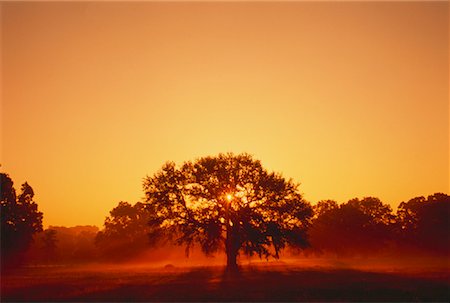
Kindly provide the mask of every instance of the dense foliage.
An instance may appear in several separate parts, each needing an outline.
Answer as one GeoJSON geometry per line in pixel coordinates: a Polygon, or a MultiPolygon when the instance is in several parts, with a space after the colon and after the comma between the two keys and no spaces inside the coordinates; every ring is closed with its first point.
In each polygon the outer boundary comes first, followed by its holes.
{"type": "Polygon", "coordinates": [[[149,247],[148,238],[149,227],[148,225],[150,218],[149,214],[144,204],[139,202],[133,205],[127,202],[120,202],[117,206],[110,211],[110,215],[106,219],[104,225],[104,229],[97,234],[95,242],[100,252],[100,256],[105,259],[117,259],[117,260],[129,258],[137,255],[149,247]]]}
{"type": "Polygon", "coordinates": [[[16,191],[13,185],[12,179],[5,173],[0,173],[1,185],[0,213],[1,219],[1,260],[2,267],[14,266],[22,260],[23,255],[29,247],[33,239],[33,235],[42,230],[42,223],[43,213],[38,211],[38,206],[34,200],[34,192],[31,186],[26,182],[22,184],[20,194],[16,196],[16,191]]]}
{"type": "Polygon", "coordinates": [[[301,248],[305,254],[324,255],[340,257],[367,256],[423,256],[447,258],[450,251],[450,230],[447,225],[450,214],[450,196],[442,193],[436,193],[427,197],[418,197],[400,203],[395,214],[389,205],[374,197],[356,198],[340,204],[332,200],[320,201],[312,207],[298,191],[298,185],[276,173],[267,172],[258,161],[247,154],[220,154],[214,157],[205,157],[184,163],[178,168],[174,163],[168,162],[155,175],[144,179],[145,202],[138,202],[133,205],[127,202],[120,202],[110,212],[101,231],[95,226],[60,227],[52,226],[42,232],[42,215],[34,199],[34,190],[25,181],[18,195],[8,174],[1,173],[1,254],[2,268],[16,266],[25,259],[35,263],[72,263],[98,261],[127,261],[140,256],[163,260],[169,250],[180,256],[179,252],[168,246],[170,242],[185,247],[188,253],[195,243],[208,255],[222,251],[226,254],[228,268],[237,267],[237,256],[243,255],[278,258],[281,250],[287,246],[301,248]]]}
{"type": "Polygon", "coordinates": [[[321,254],[325,253],[340,256],[364,256],[380,254],[391,255],[396,254],[412,256],[420,254],[447,256],[450,251],[450,235],[448,222],[450,215],[450,196],[441,193],[437,193],[427,197],[417,197],[400,204],[395,215],[389,205],[382,203],[378,198],[368,197],[361,200],[353,199],[340,205],[331,200],[321,201],[314,206],[315,216],[309,232],[312,246],[310,251],[321,254]]]}
{"type": "Polygon", "coordinates": [[[180,168],[170,162],[165,164],[160,171],[152,177],[147,177],[143,183],[150,217],[150,233],[153,238],[169,237],[177,243],[186,245],[187,250],[195,243],[199,243],[203,251],[208,254],[221,250],[226,250],[228,268],[237,267],[236,258],[240,252],[248,255],[271,256],[278,257],[279,253],[287,244],[303,247],[307,246],[306,232],[312,216],[312,209],[309,203],[304,201],[298,190],[298,185],[276,173],[268,173],[259,162],[247,154],[220,154],[214,157],[204,157],[192,162],[185,162],[180,168]]]}

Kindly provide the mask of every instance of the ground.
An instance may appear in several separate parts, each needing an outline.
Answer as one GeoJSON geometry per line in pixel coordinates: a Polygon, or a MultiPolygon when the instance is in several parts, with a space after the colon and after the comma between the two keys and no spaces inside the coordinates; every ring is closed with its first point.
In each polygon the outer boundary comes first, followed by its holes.
{"type": "Polygon", "coordinates": [[[240,273],[234,274],[227,273],[222,266],[209,266],[179,267],[171,265],[155,267],[137,266],[44,266],[24,268],[10,273],[2,274],[1,287],[1,302],[16,301],[46,301],[81,301],[85,302],[104,301],[232,301],[358,301],[409,301],[431,301],[450,302],[449,288],[450,284],[448,272],[379,272],[327,267],[303,267],[274,263],[242,265],[240,273]]]}

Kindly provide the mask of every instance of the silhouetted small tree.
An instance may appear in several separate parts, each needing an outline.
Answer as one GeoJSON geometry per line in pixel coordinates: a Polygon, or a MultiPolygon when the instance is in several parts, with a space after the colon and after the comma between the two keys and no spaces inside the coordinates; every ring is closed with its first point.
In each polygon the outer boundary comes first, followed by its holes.
{"type": "Polygon", "coordinates": [[[133,205],[127,202],[120,202],[117,206],[110,211],[110,215],[105,220],[104,225],[104,229],[97,234],[95,241],[96,245],[99,249],[103,258],[124,259],[131,257],[140,253],[149,247],[148,233],[149,229],[148,223],[150,218],[149,214],[144,204],[139,202],[133,205]]]}
{"type": "Polygon", "coordinates": [[[6,173],[0,173],[1,183],[1,197],[0,204],[1,226],[1,260],[2,267],[6,267],[13,266],[20,262],[23,254],[28,248],[32,241],[33,235],[37,232],[42,231],[42,221],[43,213],[38,211],[38,206],[33,200],[34,192],[30,185],[26,182],[21,186],[21,193],[17,196],[11,179],[6,173]]]}
{"type": "Polygon", "coordinates": [[[279,251],[289,244],[299,247],[307,247],[306,231],[312,216],[312,208],[302,197],[298,190],[298,185],[276,173],[268,173],[259,162],[247,154],[236,155],[229,153],[200,158],[192,162],[186,162],[179,168],[172,162],[167,163],[152,177],[147,177],[144,182],[144,189],[150,216],[150,235],[155,239],[166,237],[181,245],[185,244],[187,253],[194,243],[199,243],[202,250],[207,255],[224,249],[227,256],[227,269],[237,269],[237,257],[240,252],[251,256],[256,253],[260,257],[279,256],[279,251]]]}

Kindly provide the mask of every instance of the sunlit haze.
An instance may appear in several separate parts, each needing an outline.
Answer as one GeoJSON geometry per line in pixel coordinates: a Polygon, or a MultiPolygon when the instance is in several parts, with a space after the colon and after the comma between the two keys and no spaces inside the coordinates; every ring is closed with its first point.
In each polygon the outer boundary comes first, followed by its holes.
{"type": "Polygon", "coordinates": [[[311,203],[327,198],[342,202],[355,197],[376,196],[395,209],[400,202],[417,196],[449,191],[449,2],[386,2],[372,3],[350,2],[221,3],[99,2],[76,3],[50,2],[43,3],[3,2],[1,6],[2,41],[1,170],[9,174],[17,188],[27,180],[36,193],[35,199],[44,215],[44,225],[101,225],[111,209],[120,201],[137,202],[143,198],[142,181],[146,175],[152,175],[167,161],[181,162],[222,152],[250,153],[270,171],[277,171],[301,184],[299,189],[311,203]]]}

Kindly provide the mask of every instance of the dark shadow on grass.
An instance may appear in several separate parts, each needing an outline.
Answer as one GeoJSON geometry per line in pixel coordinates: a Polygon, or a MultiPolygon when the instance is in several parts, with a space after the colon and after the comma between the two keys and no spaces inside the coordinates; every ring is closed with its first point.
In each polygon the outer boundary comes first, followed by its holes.
{"type": "Polygon", "coordinates": [[[353,270],[308,270],[286,267],[252,267],[248,266],[233,274],[227,273],[223,267],[200,267],[185,271],[137,273],[93,273],[52,277],[51,273],[44,278],[43,272],[27,276],[20,287],[10,288],[2,286],[2,301],[61,301],[82,302],[120,301],[125,302],[150,301],[189,302],[206,301],[239,302],[246,301],[309,302],[313,301],[402,302],[420,301],[446,302],[450,300],[448,279],[433,279],[394,274],[366,272],[353,270]],[[39,279],[39,275],[41,280],[38,284],[29,283],[34,278],[39,279]]]}

